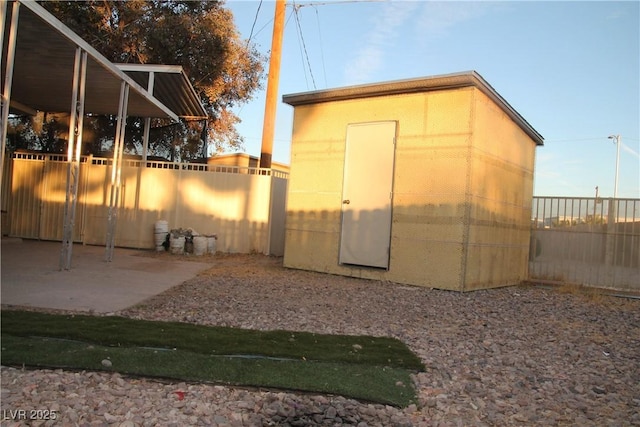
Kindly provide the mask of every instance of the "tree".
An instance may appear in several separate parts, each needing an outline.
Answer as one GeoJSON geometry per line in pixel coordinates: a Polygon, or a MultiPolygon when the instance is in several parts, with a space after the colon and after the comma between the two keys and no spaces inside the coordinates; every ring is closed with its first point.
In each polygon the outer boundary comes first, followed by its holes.
{"type": "MultiPolygon", "coordinates": [[[[160,120],[154,120],[150,153],[177,160],[189,160],[203,156],[203,137],[217,152],[227,148],[242,148],[243,140],[234,127],[240,120],[231,109],[251,99],[255,91],[261,87],[264,59],[254,46],[241,39],[235,27],[232,14],[221,1],[186,1],[132,0],[126,1],[91,0],[87,1],[43,1],[43,6],[112,62],[162,64],[181,65],[199,95],[208,115],[207,123],[182,121],[170,126],[160,120]]],[[[88,117],[84,122],[96,139],[86,147],[92,151],[104,147],[104,143],[113,137],[114,117],[88,117]]],[[[128,118],[125,146],[128,152],[140,152],[143,126],[140,118],[128,118]]]]}

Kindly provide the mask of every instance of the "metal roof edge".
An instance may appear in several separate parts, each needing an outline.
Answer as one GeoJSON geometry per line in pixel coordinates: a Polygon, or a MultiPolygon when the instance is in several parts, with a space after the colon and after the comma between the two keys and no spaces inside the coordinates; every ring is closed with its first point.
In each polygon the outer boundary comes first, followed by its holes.
{"type": "Polygon", "coordinates": [[[120,70],[126,73],[127,71],[134,72],[140,72],[168,74],[179,74],[183,82],[183,87],[189,91],[193,103],[199,108],[201,115],[191,116],[180,116],[183,118],[189,120],[199,120],[207,118],[209,117],[195,89],[189,80],[182,66],[180,65],[162,64],[141,64],[115,63],[114,65],[120,70]]]}
{"type": "Polygon", "coordinates": [[[57,30],[62,35],[77,46],[82,49],[99,64],[108,71],[127,83],[134,91],[138,92],[141,96],[161,110],[170,118],[175,121],[179,121],[178,116],[166,106],[153,96],[150,96],[148,92],[118,68],[88,43],[65,25],[53,15],[33,0],[14,0],[18,3],[27,8],[45,22],[57,30]]]}
{"type": "Polygon", "coordinates": [[[339,88],[282,95],[282,99],[284,103],[294,106],[306,105],[324,102],[338,101],[371,97],[383,96],[459,88],[464,87],[476,87],[493,101],[533,139],[537,145],[543,145],[544,138],[477,72],[473,70],[461,72],[425,77],[343,87],[339,88]]]}

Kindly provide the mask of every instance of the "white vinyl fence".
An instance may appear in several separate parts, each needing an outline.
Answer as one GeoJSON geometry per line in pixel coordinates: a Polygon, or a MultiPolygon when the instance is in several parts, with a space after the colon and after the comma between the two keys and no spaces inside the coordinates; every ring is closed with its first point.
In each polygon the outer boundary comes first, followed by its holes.
{"type": "Polygon", "coordinates": [[[640,199],[614,199],[559,197],[534,197],[532,208],[532,227],[529,269],[529,276],[532,281],[547,281],[555,283],[569,283],[627,291],[640,291],[640,199]]]}
{"type": "MultiPolygon", "coordinates": [[[[284,229],[287,183],[287,173],[271,169],[129,160],[125,160],[123,166],[115,246],[135,248],[155,248],[154,225],[157,220],[167,220],[170,228],[192,228],[200,234],[217,234],[217,251],[282,255],[284,251],[284,229]]],[[[3,182],[3,233],[11,236],[47,240],[62,240],[67,168],[66,156],[59,155],[15,153],[11,159],[10,170],[3,182]]],[[[110,190],[111,159],[88,156],[81,160],[74,238],[75,242],[99,245],[105,244],[110,190]]]]}

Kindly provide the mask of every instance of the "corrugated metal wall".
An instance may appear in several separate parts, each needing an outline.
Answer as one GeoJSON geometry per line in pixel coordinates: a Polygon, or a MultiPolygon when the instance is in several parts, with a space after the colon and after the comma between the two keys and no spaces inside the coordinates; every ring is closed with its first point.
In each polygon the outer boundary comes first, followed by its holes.
{"type": "MultiPolygon", "coordinates": [[[[168,220],[170,228],[191,228],[202,234],[214,234],[218,236],[217,248],[222,251],[243,253],[254,252],[282,255],[284,235],[284,223],[287,173],[264,169],[233,167],[221,172],[210,172],[217,166],[148,162],[140,168],[140,161],[124,161],[116,233],[116,246],[139,248],[154,248],[154,223],[161,219],[168,220]]],[[[15,154],[12,162],[11,195],[9,201],[10,236],[61,241],[67,177],[67,164],[62,156],[15,154]]],[[[81,164],[74,241],[99,245],[105,244],[111,169],[110,160],[88,157],[81,164]]]]}

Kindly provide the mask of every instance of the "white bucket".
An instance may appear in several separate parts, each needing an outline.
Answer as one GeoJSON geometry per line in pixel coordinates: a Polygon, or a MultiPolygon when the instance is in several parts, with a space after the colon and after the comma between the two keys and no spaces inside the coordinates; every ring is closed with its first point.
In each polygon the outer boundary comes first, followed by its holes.
{"type": "Polygon", "coordinates": [[[200,256],[204,255],[207,251],[207,238],[204,236],[194,236],[193,239],[193,252],[195,256],[200,256]]]}
{"type": "Polygon", "coordinates": [[[215,254],[217,249],[216,246],[217,240],[216,236],[208,236],[206,237],[207,241],[207,252],[211,254],[215,254]]]}
{"type": "Polygon", "coordinates": [[[185,243],[185,238],[186,237],[182,236],[175,237],[172,235],[170,239],[170,249],[172,254],[182,254],[184,253],[185,243]]]}
{"type": "Polygon", "coordinates": [[[155,222],[154,229],[154,238],[156,250],[159,252],[165,250],[163,244],[169,231],[168,225],[168,221],[160,220],[155,222]]]}

